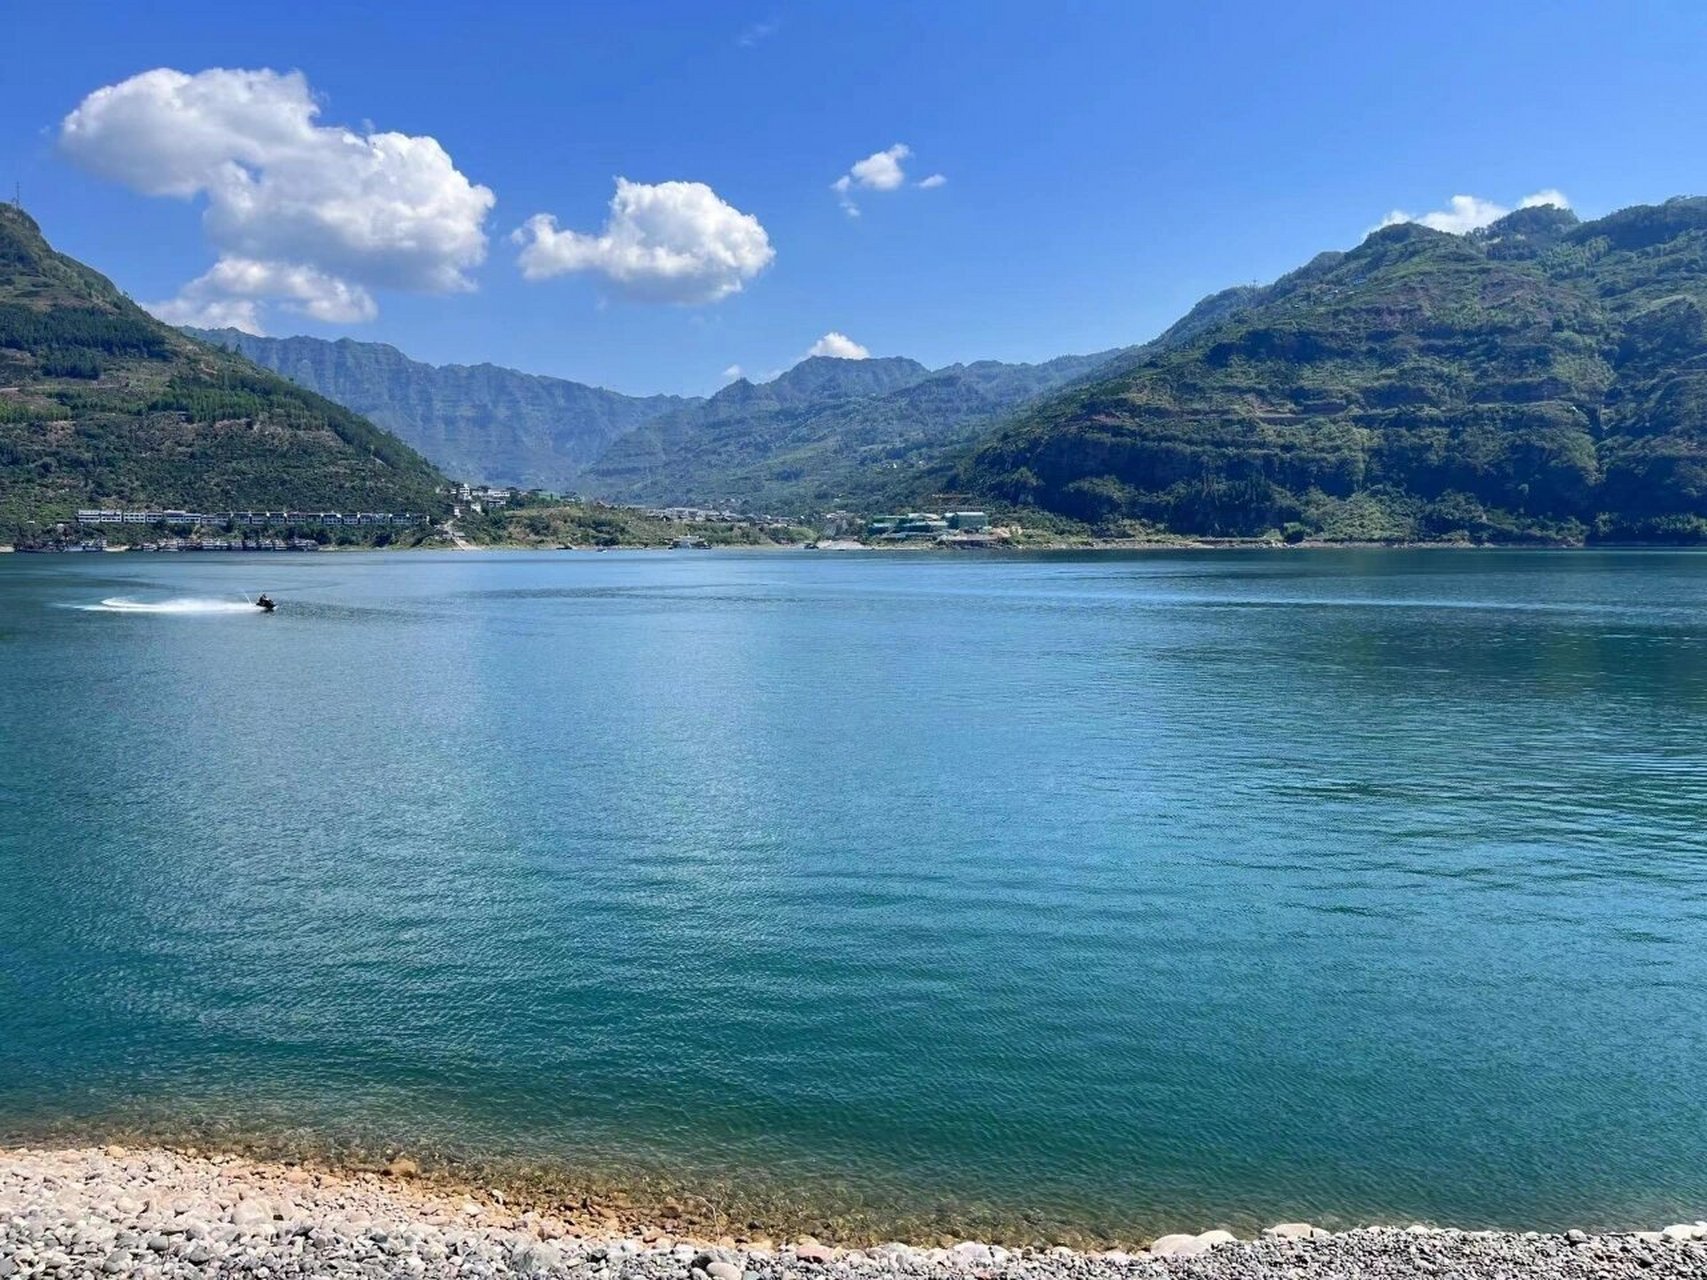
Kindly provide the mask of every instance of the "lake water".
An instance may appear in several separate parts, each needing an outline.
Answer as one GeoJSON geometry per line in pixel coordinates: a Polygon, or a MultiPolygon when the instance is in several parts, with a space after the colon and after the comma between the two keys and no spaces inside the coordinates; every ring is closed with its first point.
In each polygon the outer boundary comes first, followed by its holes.
{"type": "Polygon", "coordinates": [[[78,1133],[244,1134],[331,1148],[352,1142],[714,1189],[732,1205],[788,1204],[808,1223],[835,1213],[877,1232],[947,1228],[1026,1236],[1118,1235],[1299,1219],[1551,1227],[1660,1225],[1707,1206],[1707,556],[1688,553],[1346,552],[1006,558],[774,553],[0,557],[0,1139],[78,1133]],[[277,615],[221,606],[263,588],[282,602],[277,615]]]}

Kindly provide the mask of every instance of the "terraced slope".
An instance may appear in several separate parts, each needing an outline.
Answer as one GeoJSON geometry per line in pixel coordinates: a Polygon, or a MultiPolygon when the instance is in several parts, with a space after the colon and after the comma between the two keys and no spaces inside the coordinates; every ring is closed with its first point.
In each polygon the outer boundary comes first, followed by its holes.
{"type": "Polygon", "coordinates": [[[146,314],[97,271],[51,249],[33,220],[14,206],[0,206],[0,542],[25,538],[83,506],[107,504],[210,509],[263,508],[437,511],[442,505],[440,474],[414,450],[358,415],[230,353],[200,343],[146,314]]]}
{"type": "Polygon", "coordinates": [[[1584,223],[1562,209],[1527,208],[1466,237],[1405,224],[1376,231],[1350,253],[1327,253],[1267,288],[1240,292],[1223,315],[1026,411],[971,451],[944,483],[1117,530],[1145,527],[1195,534],[1562,541],[1707,539],[1707,199],[1678,199],[1584,223]]]}

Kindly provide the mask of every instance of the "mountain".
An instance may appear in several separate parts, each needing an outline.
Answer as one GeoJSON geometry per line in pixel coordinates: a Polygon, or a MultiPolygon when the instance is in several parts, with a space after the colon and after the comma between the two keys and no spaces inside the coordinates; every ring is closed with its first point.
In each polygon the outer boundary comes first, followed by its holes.
{"type": "Polygon", "coordinates": [[[1192,534],[1252,535],[1284,530],[1293,537],[1576,541],[1582,539],[1707,540],[1707,199],[1682,198],[1585,222],[1556,207],[1525,208],[1467,236],[1407,224],[1382,228],[1350,252],[1326,253],[1270,286],[1216,295],[1181,322],[1185,330],[1026,410],[973,447],[940,483],[1121,531],[1152,527],[1192,534]]]}
{"type": "Polygon", "coordinates": [[[98,272],[50,248],[33,219],[14,206],[0,206],[0,540],[10,541],[71,514],[78,507],[104,504],[216,510],[262,508],[436,511],[442,477],[412,449],[352,412],[231,354],[207,346],[150,317],[98,272]]]}
{"type": "Polygon", "coordinates": [[[423,365],[385,344],[297,337],[275,339],[225,329],[187,331],[239,353],[386,426],[452,475],[492,483],[587,493],[619,501],[728,506],[760,510],[818,511],[846,503],[879,504],[907,491],[925,467],[940,464],[946,449],[967,443],[1004,413],[1099,367],[1116,353],[1065,357],[1034,366],[986,361],[934,370],[903,357],[853,360],[813,356],[762,385],[741,378],[711,397],[634,396],[493,366],[423,365]]]}
{"type": "Polygon", "coordinates": [[[237,350],[249,359],[357,412],[393,432],[453,476],[481,483],[553,490],[575,489],[583,469],[613,440],[651,418],[691,406],[699,401],[671,395],[635,397],[562,379],[525,373],[489,364],[435,366],[411,360],[391,345],[349,340],[328,341],[309,337],[269,338],[223,329],[189,331],[196,337],[237,350]]]}
{"type": "Polygon", "coordinates": [[[1028,365],[987,361],[932,370],[907,358],[861,359],[811,357],[764,385],[738,380],[706,401],[658,417],[615,441],[581,479],[586,491],[626,501],[690,503],[771,511],[816,512],[839,506],[874,507],[902,499],[952,447],[964,444],[1016,406],[1104,365],[1115,352],[1028,365]]]}

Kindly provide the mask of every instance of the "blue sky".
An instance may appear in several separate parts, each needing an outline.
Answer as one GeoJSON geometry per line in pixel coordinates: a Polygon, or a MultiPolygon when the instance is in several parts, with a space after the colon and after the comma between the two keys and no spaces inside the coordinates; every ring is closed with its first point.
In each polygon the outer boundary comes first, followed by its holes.
{"type": "Polygon", "coordinates": [[[103,269],[134,297],[184,316],[214,304],[269,331],[383,340],[430,362],[485,360],[635,392],[709,392],[733,365],[759,377],[789,365],[832,331],[879,355],[907,354],[933,365],[981,358],[1033,360],[1130,344],[1153,335],[1208,291],[1281,274],[1323,248],[1348,247],[1395,209],[1422,215],[1463,194],[1508,207],[1536,191],[1561,190],[1583,216],[1705,189],[1700,121],[1707,116],[1707,6],[1688,4],[959,3],[746,3],[456,4],[10,3],[5,18],[13,56],[0,83],[0,170],[58,247],[103,269]],[[74,141],[61,124],[92,93],[162,67],[184,79],[139,81],[85,113],[74,141]],[[555,221],[530,236],[531,281],[511,235],[541,213],[555,221]],[[352,174],[373,176],[379,208],[345,200],[352,174]],[[271,79],[207,80],[213,68],[281,72],[271,79]],[[883,161],[853,165],[901,143],[900,176],[883,161]],[[385,149],[372,133],[428,140],[385,149]],[[635,185],[614,214],[617,177],[635,185]]]}

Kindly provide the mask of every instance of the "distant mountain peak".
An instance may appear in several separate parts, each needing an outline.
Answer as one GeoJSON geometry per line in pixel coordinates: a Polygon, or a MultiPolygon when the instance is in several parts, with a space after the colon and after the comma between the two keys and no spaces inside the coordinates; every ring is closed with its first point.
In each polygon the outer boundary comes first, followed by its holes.
{"type": "Polygon", "coordinates": [[[458,479],[559,491],[574,490],[585,467],[617,437],[656,416],[702,401],[671,395],[636,397],[560,378],[526,373],[489,363],[436,365],[415,361],[390,344],[344,338],[329,340],[310,337],[266,338],[226,329],[190,332],[208,341],[230,346],[260,364],[361,413],[392,430],[458,479]]]}
{"type": "Polygon", "coordinates": [[[1570,209],[1554,205],[1536,205],[1514,210],[1472,233],[1477,239],[1492,240],[1515,234],[1532,235],[1538,232],[1573,228],[1581,223],[1579,216],[1570,209]]]}
{"type": "Polygon", "coordinates": [[[761,385],[781,403],[793,403],[810,398],[865,396],[884,393],[928,376],[930,371],[918,361],[903,357],[869,357],[857,359],[827,356],[811,356],[802,360],[769,382],[761,385]]]}
{"type": "Polygon", "coordinates": [[[224,329],[202,334],[359,411],[393,430],[458,478],[648,501],[750,506],[771,511],[813,511],[890,493],[1002,413],[1086,374],[1127,351],[1061,357],[1036,365],[984,360],[933,370],[911,357],[808,357],[764,383],[738,376],[708,399],[668,396],[634,397],[485,364],[430,366],[413,361],[389,345],[348,339],[267,338],[224,329]]]}
{"type": "Polygon", "coordinates": [[[800,381],[804,379],[815,381],[846,378],[857,383],[876,380],[888,380],[895,377],[918,376],[929,372],[928,368],[916,360],[901,356],[842,357],[825,355],[816,355],[803,358],[771,381],[800,381]]]}

